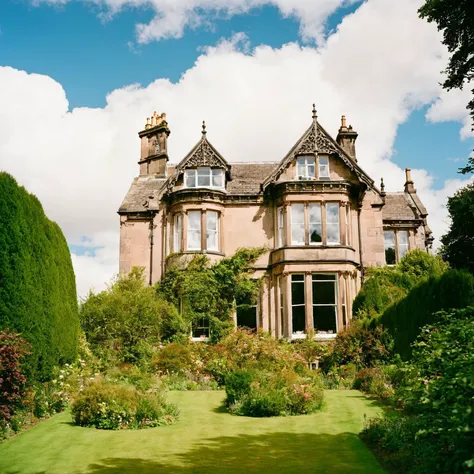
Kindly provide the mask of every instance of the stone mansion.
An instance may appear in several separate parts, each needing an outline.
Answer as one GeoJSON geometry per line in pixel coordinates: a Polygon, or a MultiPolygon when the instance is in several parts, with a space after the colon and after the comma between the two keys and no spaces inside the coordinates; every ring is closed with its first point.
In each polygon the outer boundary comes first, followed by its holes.
{"type": "MultiPolygon", "coordinates": [[[[181,255],[205,253],[212,262],[231,255],[240,247],[266,246],[269,250],[255,264],[255,278],[263,278],[258,304],[236,313],[237,324],[267,330],[277,337],[302,338],[306,329],[314,329],[319,339],[332,338],[351,318],[353,301],[363,282],[365,267],[395,264],[408,250],[417,248],[429,251],[433,238],[427,223],[427,211],[419,199],[408,168],[403,192],[384,192],[383,180],[379,188],[357,163],[355,143],[358,135],[343,117],[335,141],[320,125],[314,107],[310,126],[281,161],[268,162],[229,163],[208,140],[204,122],[201,139],[177,165],[168,164],[167,140],[170,133],[165,114],[152,116],[139,134],[141,145],[139,176],[135,178],[118,212],[120,216],[120,273],[128,273],[134,265],[144,267],[148,283],[154,284],[181,255]]],[[[205,320],[193,328],[193,338],[207,338],[209,329],[205,320]]]]}

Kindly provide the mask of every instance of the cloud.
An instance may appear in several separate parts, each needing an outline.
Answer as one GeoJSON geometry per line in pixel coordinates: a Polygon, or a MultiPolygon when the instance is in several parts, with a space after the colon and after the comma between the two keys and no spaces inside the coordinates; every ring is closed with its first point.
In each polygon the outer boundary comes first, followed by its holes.
{"type": "MultiPolygon", "coordinates": [[[[236,15],[248,14],[251,10],[265,6],[272,6],[277,7],[284,18],[295,18],[300,24],[300,34],[304,41],[315,41],[322,42],[324,38],[324,26],[327,18],[341,7],[362,2],[362,0],[82,0],[86,3],[98,5],[103,10],[100,16],[108,19],[128,8],[148,8],[154,12],[154,16],[150,22],[136,25],[136,34],[138,43],[147,43],[168,38],[181,38],[187,29],[194,29],[205,27],[211,27],[214,21],[219,18],[229,18],[236,15]]],[[[73,0],[31,0],[35,6],[41,3],[63,5],[73,0]]]]}
{"type": "MultiPolygon", "coordinates": [[[[359,164],[378,182],[383,175],[388,191],[403,189],[404,171],[390,160],[397,129],[415,109],[434,102],[433,110],[453,99],[439,87],[440,73],[446,63],[446,54],[435,26],[418,19],[416,11],[421,1],[405,0],[394,2],[369,0],[345,19],[319,48],[291,43],[277,49],[262,45],[250,51],[242,33],[203,49],[194,66],[185,72],[177,84],[161,78],[144,87],[135,83],[108,94],[105,108],[76,108],[69,112],[65,89],[51,78],[6,67],[0,69],[0,165],[42,200],[47,215],[61,225],[70,244],[98,248],[94,254],[75,254],[73,258],[80,295],[85,295],[90,286],[100,289],[118,270],[118,248],[119,220],[116,212],[134,176],[138,174],[139,143],[137,134],[152,111],[166,112],[172,132],[169,141],[170,161],[179,162],[200,137],[200,121],[206,120],[209,139],[229,161],[279,161],[311,122],[311,104],[316,101],[320,122],[333,136],[337,132],[341,114],[345,113],[359,135],[357,146],[359,164]]],[[[442,189],[435,191],[430,170],[413,169],[415,184],[430,213],[429,222],[438,238],[447,228],[445,198],[466,182],[459,179],[445,182],[442,189]]],[[[462,121],[463,116],[452,103],[453,119],[462,121]]]]}

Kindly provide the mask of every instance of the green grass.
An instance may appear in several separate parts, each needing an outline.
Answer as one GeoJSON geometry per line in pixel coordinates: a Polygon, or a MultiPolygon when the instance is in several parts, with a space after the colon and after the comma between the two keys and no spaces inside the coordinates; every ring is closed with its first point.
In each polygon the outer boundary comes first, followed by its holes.
{"type": "Polygon", "coordinates": [[[172,426],[136,431],[104,431],[73,426],[69,412],[61,413],[31,429],[0,445],[0,473],[42,474],[69,473],[109,474],[128,473],[175,473],[179,474],[198,473],[299,473],[366,473],[375,474],[384,472],[374,457],[357,436],[362,427],[364,414],[375,417],[381,410],[357,391],[326,391],[326,407],[319,413],[294,417],[259,419],[233,416],[224,412],[220,407],[224,397],[224,392],[172,392],[168,398],[179,405],[181,413],[179,421],[172,426]]]}

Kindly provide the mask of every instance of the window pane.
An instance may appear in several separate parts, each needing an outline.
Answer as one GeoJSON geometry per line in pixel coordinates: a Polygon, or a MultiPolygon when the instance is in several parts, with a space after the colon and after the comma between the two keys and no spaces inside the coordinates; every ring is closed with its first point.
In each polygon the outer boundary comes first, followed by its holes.
{"type": "Polygon", "coordinates": [[[305,176],[305,159],[303,158],[298,158],[297,161],[297,175],[298,177],[302,176],[301,177],[305,176]]]}
{"type": "Polygon", "coordinates": [[[212,172],[212,185],[213,187],[222,188],[224,187],[223,182],[223,170],[219,169],[213,169],[212,172]]]}
{"type": "Polygon", "coordinates": [[[211,172],[210,168],[198,168],[198,186],[210,186],[211,184],[211,172]]]}
{"type": "Polygon", "coordinates": [[[190,250],[201,250],[201,211],[188,211],[188,221],[187,244],[187,248],[190,250]]]}
{"type": "Polygon", "coordinates": [[[292,282],[297,281],[304,281],[304,274],[292,274],[291,277],[292,282]]]}
{"type": "Polygon", "coordinates": [[[315,174],[314,158],[313,160],[312,158],[312,162],[307,164],[307,177],[312,178],[314,178],[315,174]]]}
{"type": "Polygon", "coordinates": [[[326,281],[330,280],[331,281],[335,281],[336,279],[336,275],[334,274],[312,274],[312,280],[315,281],[326,281]]]}
{"type": "Polygon", "coordinates": [[[177,215],[175,216],[174,227],[174,238],[173,249],[175,252],[179,252],[183,249],[181,248],[182,240],[182,215],[177,215]]]}
{"type": "Polygon", "coordinates": [[[329,170],[329,162],[328,158],[324,157],[319,157],[319,178],[328,178],[330,177],[329,170]]]}
{"type": "Polygon", "coordinates": [[[304,217],[304,204],[291,204],[291,222],[292,240],[292,244],[303,244],[304,246],[305,240],[304,217]]]}
{"type": "Polygon", "coordinates": [[[304,332],[305,330],[305,307],[303,306],[293,306],[292,309],[292,331],[293,333],[300,332],[304,332]]]}
{"type": "Polygon", "coordinates": [[[314,158],[312,157],[299,157],[301,158],[297,158],[297,176],[299,177],[306,178],[310,178],[314,177],[314,158]]]}
{"type": "Polygon", "coordinates": [[[210,334],[209,326],[209,322],[208,318],[203,317],[194,322],[193,323],[192,337],[197,338],[203,337],[204,338],[208,338],[210,334]]]}
{"type": "Polygon", "coordinates": [[[318,332],[337,333],[336,316],[336,306],[313,306],[313,323],[315,331],[318,332]]]}
{"type": "Polygon", "coordinates": [[[385,252],[386,264],[391,265],[396,263],[395,242],[395,235],[393,231],[385,231],[384,234],[384,242],[385,252]]]}
{"type": "Polygon", "coordinates": [[[237,307],[237,326],[241,327],[245,327],[253,329],[257,329],[257,307],[255,306],[242,305],[237,307]]]}
{"type": "Polygon", "coordinates": [[[322,233],[321,210],[321,204],[309,204],[309,229],[310,243],[322,243],[322,233]]]}
{"type": "Polygon", "coordinates": [[[215,211],[208,211],[206,215],[207,227],[206,237],[207,239],[207,250],[219,250],[218,239],[218,213],[215,211]]]}
{"type": "Polygon", "coordinates": [[[186,182],[185,186],[188,187],[196,187],[196,170],[192,170],[194,169],[190,170],[186,170],[185,175],[186,182]]]}
{"type": "Polygon", "coordinates": [[[279,247],[283,246],[284,226],[283,212],[283,208],[280,206],[277,210],[278,226],[278,247],[279,247]]]}
{"type": "Polygon", "coordinates": [[[313,281],[312,287],[313,289],[313,294],[312,298],[313,300],[313,304],[336,304],[335,289],[335,282],[321,282],[313,281]]]}
{"type": "Polygon", "coordinates": [[[292,285],[292,305],[303,304],[303,306],[305,302],[304,293],[304,282],[293,282],[292,285]]]}
{"type": "Polygon", "coordinates": [[[398,235],[399,256],[400,259],[405,255],[408,250],[408,232],[406,231],[400,231],[399,230],[398,235]]]}
{"type": "Polygon", "coordinates": [[[339,203],[327,203],[326,206],[327,240],[327,243],[340,243],[339,217],[339,203]]]}

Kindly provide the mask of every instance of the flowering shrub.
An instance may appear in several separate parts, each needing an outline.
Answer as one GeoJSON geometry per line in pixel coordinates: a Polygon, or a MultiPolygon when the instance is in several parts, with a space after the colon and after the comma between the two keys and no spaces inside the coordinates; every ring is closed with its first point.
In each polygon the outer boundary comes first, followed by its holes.
{"type": "Polygon", "coordinates": [[[72,413],[75,424],[82,426],[91,426],[101,429],[123,429],[127,428],[134,429],[158,426],[174,423],[179,413],[175,406],[167,403],[162,392],[155,390],[148,392],[139,391],[134,386],[114,384],[100,378],[97,378],[83,390],[81,394],[77,396],[72,405],[72,413]]]}
{"type": "Polygon", "coordinates": [[[353,364],[349,364],[343,365],[336,365],[330,368],[323,376],[325,384],[325,388],[338,390],[343,389],[350,389],[353,387],[356,371],[357,373],[357,367],[353,364]]]}
{"type": "Polygon", "coordinates": [[[161,348],[157,354],[152,358],[152,365],[159,371],[166,374],[179,373],[192,368],[193,364],[193,360],[191,352],[187,344],[171,343],[161,348]]]}
{"type": "Polygon", "coordinates": [[[382,400],[387,400],[394,395],[394,390],[389,377],[382,367],[376,367],[372,368],[365,368],[356,373],[354,381],[353,388],[358,389],[367,394],[373,395],[382,400]]]}
{"type": "Polygon", "coordinates": [[[280,372],[248,372],[242,371],[231,373],[226,379],[226,391],[227,397],[226,402],[232,412],[239,415],[257,417],[264,417],[294,415],[311,413],[321,408],[323,401],[323,391],[318,379],[314,377],[302,377],[292,370],[284,370],[280,372]]]}
{"type": "Polygon", "coordinates": [[[6,424],[11,418],[16,409],[21,405],[25,392],[25,387],[27,381],[22,369],[22,362],[29,351],[29,346],[27,342],[17,334],[11,332],[7,329],[0,332],[0,425],[6,424]]]}

